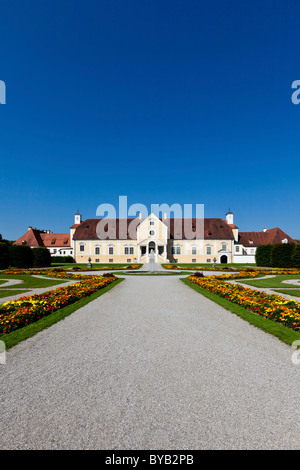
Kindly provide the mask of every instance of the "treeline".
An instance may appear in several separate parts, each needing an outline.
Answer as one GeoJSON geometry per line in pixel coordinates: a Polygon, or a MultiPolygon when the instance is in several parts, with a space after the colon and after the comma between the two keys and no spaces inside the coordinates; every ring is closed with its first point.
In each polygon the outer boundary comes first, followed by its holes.
{"type": "Polygon", "coordinates": [[[257,266],[262,267],[292,268],[300,268],[300,244],[282,243],[281,244],[269,245],[261,245],[257,247],[256,254],[256,262],[257,266]]]}

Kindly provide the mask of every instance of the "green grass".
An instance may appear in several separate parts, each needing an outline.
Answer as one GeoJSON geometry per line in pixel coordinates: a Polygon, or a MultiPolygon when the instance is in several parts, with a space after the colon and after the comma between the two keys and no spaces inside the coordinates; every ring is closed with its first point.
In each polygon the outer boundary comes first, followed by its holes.
{"type": "Polygon", "coordinates": [[[61,280],[45,278],[40,278],[34,277],[30,275],[4,275],[0,274],[0,280],[7,280],[16,279],[25,282],[11,286],[4,286],[5,289],[13,289],[17,287],[29,289],[39,288],[50,287],[65,283],[65,282],[69,280],[61,280]]]}
{"type": "Polygon", "coordinates": [[[213,301],[217,304],[228,310],[254,326],[276,337],[283,342],[291,346],[294,340],[300,340],[300,333],[297,332],[280,324],[253,313],[242,307],[229,301],[218,295],[206,290],[184,278],[180,280],[193,289],[202,295],[213,301]]]}
{"type": "MultiPolygon", "coordinates": [[[[291,280],[300,279],[300,275],[277,275],[272,278],[252,280],[247,281],[239,280],[238,281],[239,283],[249,285],[254,287],[269,288],[282,288],[287,287],[287,285],[282,283],[282,281],[287,280],[291,280]]],[[[292,283],[290,286],[293,287],[292,283]]]]}
{"type": "Polygon", "coordinates": [[[286,294],[297,297],[300,297],[300,289],[294,289],[288,288],[290,289],[275,289],[274,292],[279,293],[286,294]]]}
{"type": "Polygon", "coordinates": [[[14,289],[9,290],[4,289],[0,289],[0,298],[3,298],[16,295],[18,294],[27,293],[25,292],[30,292],[30,290],[21,289],[17,290],[12,290],[14,289]]]}
{"type": "MultiPolygon", "coordinates": [[[[127,272],[124,272],[122,273],[123,275],[128,274],[132,276],[172,276],[176,275],[174,276],[184,275],[184,276],[188,275],[192,275],[195,273],[193,272],[184,271],[184,273],[183,273],[179,271],[177,272],[161,272],[154,274],[156,273],[143,273],[145,272],[137,273],[130,273],[130,271],[127,272]]],[[[117,275],[119,273],[113,273],[117,275]]]]}
{"type": "MultiPolygon", "coordinates": [[[[182,268],[184,267],[195,270],[198,269],[202,269],[206,267],[213,267],[213,263],[165,263],[161,265],[165,268],[165,265],[171,265],[175,267],[182,268]]],[[[241,268],[248,268],[246,267],[256,268],[256,264],[250,264],[252,263],[247,264],[243,263],[243,264],[236,263],[220,264],[218,262],[216,267],[220,269],[221,270],[226,267],[241,268]]]]}
{"type": "MultiPolygon", "coordinates": [[[[101,269],[105,270],[105,268],[125,268],[130,265],[135,264],[139,265],[136,269],[140,269],[142,266],[142,264],[136,263],[92,263],[92,269],[94,268],[101,269]]],[[[61,268],[69,270],[73,268],[73,267],[86,269],[87,267],[87,263],[64,263],[58,264],[60,263],[56,263],[51,266],[53,268],[61,267],[61,268]]]]}
{"type": "Polygon", "coordinates": [[[49,327],[62,320],[71,314],[75,311],[83,307],[92,301],[96,299],[105,293],[124,280],[124,278],[118,278],[117,280],[94,293],[89,296],[84,298],[49,315],[41,319],[36,322],[19,329],[10,333],[0,336],[0,340],[4,341],[6,349],[8,349],[14,346],[20,342],[25,340],[33,336],[39,332],[49,327]]]}

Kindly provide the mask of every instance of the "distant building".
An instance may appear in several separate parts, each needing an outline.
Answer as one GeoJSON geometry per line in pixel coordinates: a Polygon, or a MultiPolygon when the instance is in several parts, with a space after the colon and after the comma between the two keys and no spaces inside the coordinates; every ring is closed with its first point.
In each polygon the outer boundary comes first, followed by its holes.
{"type": "Polygon", "coordinates": [[[90,257],[92,263],[148,263],[152,249],[156,263],[172,262],[185,263],[213,263],[215,259],[217,263],[255,263],[255,254],[257,246],[264,244],[291,243],[297,243],[279,228],[265,229],[261,232],[239,232],[239,228],[234,224],[233,213],[229,209],[224,220],[219,218],[189,219],[191,228],[197,230],[197,220],[204,229],[193,237],[185,236],[183,228],[184,220],[174,218],[168,219],[165,214],[163,218],[158,218],[154,213],[145,218],[140,214],[139,219],[105,219],[108,225],[108,231],[105,236],[99,235],[98,230],[99,218],[83,220],[78,211],[69,234],[56,234],[49,231],[28,227],[28,231],[14,244],[26,244],[31,247],[44,246],[48,248],[52,256],[73,256],[77,263],[87,263],[90,257]],[[128,230],[131,223],[135,223],[133,234],[128,230]]]}
{"type": "Polygon", "coordinates": [[[14,243],[16,245],[26,245],[32,248],[40,247],[44,247],[48,248],[52,256],[73,256],[74,252],[71,246],[69,233],[53,233],[49,230],[39,230],[30,226],[27,232],[14,243]]]}

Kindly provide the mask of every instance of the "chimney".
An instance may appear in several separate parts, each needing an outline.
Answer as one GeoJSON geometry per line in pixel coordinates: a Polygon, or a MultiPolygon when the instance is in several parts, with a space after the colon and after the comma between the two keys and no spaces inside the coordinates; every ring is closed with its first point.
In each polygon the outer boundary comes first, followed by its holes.
{"type": "Polygon", "coordinates": [[[164,213],[163,218],[165,221],[167,218],[167,213],[164,213]]]}
{"type": "Polygon", "coordinates": [[[142,218],[142,213],[140,211],[139,216],[140,221],[142,218]]]}
{"type": "Polygon", "coordinates": [[[263,232],[266,232],[267,230],[267,228],[265,228],[264,227],[263,232]]]}
{"type": "Polygon", "coordinates": [[[32,226],[28,226],[28,230],[29,232],[32,228],[32,226]]]}

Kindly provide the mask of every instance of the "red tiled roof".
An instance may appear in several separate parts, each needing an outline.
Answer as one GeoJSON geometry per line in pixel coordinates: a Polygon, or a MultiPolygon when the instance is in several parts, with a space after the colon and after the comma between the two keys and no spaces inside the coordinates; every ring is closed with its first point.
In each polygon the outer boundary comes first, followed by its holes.
{"type": "Polygon", "coordinates": [[[282,240],[287,239],[289,243],[297,243],[295,241],[279,228],[272,228],[274,229],[269,229],[265,231],[259,232],[239,232],[239,242],[243,244],[246,247],[256,247],[261,245],[270,244],[275,244],[282,243],[282,240]],[[249,242],[252,241],[252,243],[249,242]]]}
{"type": "MultiPolygon", "coordinates": [[[[197,228],[196,238],[202,239],[202,232],[201,227],[204,220],[204,239],[228,239],[233,240],[234,238],[232,230],[221,218],[212,218],[198,219],[198,228],[196,222],[196,218],[191,219],[167,219],[165,220],[159,219],[169,227],[171,239],[189,239],[194,237],[185,236],[184,231],[184,223],[193,233],[197,228]]],[[[80,224],[76,229],[73,238],[76,240],[87,240],[100,239],[105,237],[97,236],[97,227],[100,221],[102,220],[106,222],[107,226],[106,230],[109,230],[107,238],[112,239],[119,239],[121,230],[125,233],[122,239],[136,239],[136,230],[133,230],[132,238],[128,232],[128,228],[130,223],[135,220],[138,226],[143,220],[135,219],[87,219],[80,224]]]]}
{"type": "Polygon", "coordinates": [[[30,229],[21,237],[13,244],[20,245],[25,244],[32,247],[71,247],[70,240],[70,234],[66,233],[67,234],[56,234],[52,233],[48,234],[40,230],[34,229],[30,229]]]}
{"type": "Polygon", "coordinates": [[[42,233],[41,236],[43,243],[44,247],[69,247],[71,246],[70,241],[70,234],[61,233],[57,233],[49,234],[42,233]]]}

